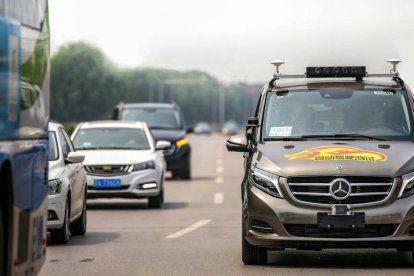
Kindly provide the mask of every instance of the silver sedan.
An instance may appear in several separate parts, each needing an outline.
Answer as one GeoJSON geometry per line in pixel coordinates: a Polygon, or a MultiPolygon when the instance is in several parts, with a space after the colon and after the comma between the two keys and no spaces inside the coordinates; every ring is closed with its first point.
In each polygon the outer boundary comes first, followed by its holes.
{"type": "Polygon", "coordinates": [[[72,139],[77,150],[85,154],[85,168],[87,173],[88,193],[88,198],[110,198],[114,197],[127,198],[148,198],[148,204],[150,208],[160,208],[164,201],[164,189],[163,184],[165,177],[166,166],[162,150],[170,146],[170,142],[166,141],[161,141],[155,142],[146,124],[142,122],[110,121],[99,121],[95,122],[87,122],[79,124],[72,135],[72,139]]]}
{"type": "Polygon", "coordinates": [[[49,123],[49,172],[48,219],[47,228],[51,232],[50,239],[51,243],[67,243],[71,234],[76,235],[84,235],[86,231],[87,214],[86,209],[86,199],[87,195],[86,182],[86,175],[82,163],[84,156],[83,154],[75,151],[72,143],[62,125],[55,123],[49,123]]]}

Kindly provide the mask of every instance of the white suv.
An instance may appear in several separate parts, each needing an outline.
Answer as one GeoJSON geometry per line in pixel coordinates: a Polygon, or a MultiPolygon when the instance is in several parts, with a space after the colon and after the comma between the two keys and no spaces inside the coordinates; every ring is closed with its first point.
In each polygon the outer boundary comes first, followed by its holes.
{"type": "Polygon", "coordinates": [[[86,175],[82,163],[85,157],[82,153],[76,152],[72,143],[62,125],[55,123],[49,123],[49,185],[48,208],[48,229],[50,232],[50,239],[51,243],[55,243],[66,244],[71,234],[76,235],[84,235],[86,231],[87,216],[86,207],[87,190],[86,187],[86,175]]]}

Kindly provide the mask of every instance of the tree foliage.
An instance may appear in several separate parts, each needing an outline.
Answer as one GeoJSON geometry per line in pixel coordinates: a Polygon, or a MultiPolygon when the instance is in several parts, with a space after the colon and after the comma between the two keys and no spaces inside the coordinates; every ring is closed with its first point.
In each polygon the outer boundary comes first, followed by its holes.
{"type": "Polygon", "coordinates": [[[226,111],[226,119],[232,119],[240,123],[245,123],[246,117],[251,116],[256,96],[247,96],[244,92],[245,84],[232,85],[225,87],[214,78],[206,73],[198,71],[181,72],[172,70],[158,69],[119,69],[110,62],[100,50],[85,43],[79,42],[62,47],[52,58],[51,87],[51,118],[64,123],[85,121],[92,120],[109,119],[113,108],[120,102],[175,102],[180,106],[188,126],[193,126],[200,121],[206,121],[216,125],[219,119],[219,88],[225,93],[226,111]]]}

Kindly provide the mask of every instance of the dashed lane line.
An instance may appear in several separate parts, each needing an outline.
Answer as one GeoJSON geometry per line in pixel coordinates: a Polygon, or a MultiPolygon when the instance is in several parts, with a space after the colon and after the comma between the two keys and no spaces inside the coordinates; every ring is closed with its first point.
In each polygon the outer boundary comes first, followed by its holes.
{"type": "Polygon", "coordinates": [[[208,220],[204,219],[206,220],[201,220],[192,225],[166,237],[165,238],[169,239],[173,239],[178,238],[184,235],[196,230],[201,227],[211,222],[213,220],[208,220]]]}
{"type": "Polygon", "coordinates": [[[218,176],[216,179],[216,183],[218,184],[222,184],[224,182],[224,178],[222,176],[218,176]]]}
{"type": "Polygon", "coordinates": [[[218,168],[217,166],[216,172],[218,173],[222,173],[223,171],[223,167],[219,166],[218,168]]]}
{"type": "Polygon", "coordinates": [[[224,198],[224,194],[222,193],[215,193],[213,203],[217,205],[219,204],[223,204],[224,198]]]}

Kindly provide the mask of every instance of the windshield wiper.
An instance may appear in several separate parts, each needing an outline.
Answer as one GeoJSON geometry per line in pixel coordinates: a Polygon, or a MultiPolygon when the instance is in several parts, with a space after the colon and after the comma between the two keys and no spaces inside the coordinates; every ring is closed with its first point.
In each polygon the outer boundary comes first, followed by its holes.
{"type": "Polygon", "coordinates": [[[265,141],[303,141],[307,140],[307,137],[300,136],[302,137],[270,137],[262,139],[265,141]]]}
{"type": "Polygon", "coordinates": [[[387,141],[387,139],[382,138],[378,137],[365,135],[353,133],[349,133],[351,134],[345,134],[319,135],[304,135],[300,137],[305,138],[310,138],[333,139],[338,139],[336,138],[343,139],[350,139],[354,140],[359,139],[376,140],[381,141],[387,141]]]}
{"type": "Polygon", "coordinates": [[[153,127],[149,127],[150,130],[165,130],[163,129],[168,130],[172,130],[177,129],[179,128],[169,127],[159,127],[155,126],[153,127]]]}

